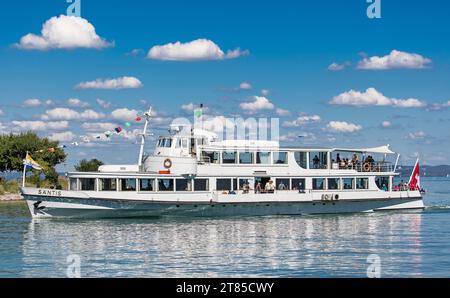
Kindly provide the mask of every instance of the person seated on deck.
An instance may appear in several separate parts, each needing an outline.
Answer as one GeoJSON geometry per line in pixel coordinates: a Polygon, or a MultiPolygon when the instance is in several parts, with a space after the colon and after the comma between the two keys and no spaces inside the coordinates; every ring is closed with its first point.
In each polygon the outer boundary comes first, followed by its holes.
{"type": "Polygon", "coordinates": [[[275,187],[272,180],[270,180],[266,183],[265,187],[265,191],[268,193],[274,193],[275,187]]]}
{"type": "Polygon", "coordinates": [[[261,184],[262,183],[258,182],[255,187],[255,193],[261,193],[262,189],[261,184]]]}
{"type": "Polygon", "coordinates": [[[250,190],[250,185],[247,183],[246,182],[243,186],[243,194],[248,194],[250,190]]]}
{"type": "Polygon", "coordinates": [[[278,185],[278,190],[286,190],[286,186],[282,183],[284,182],[280,182],[279,187],[278,185]]]}
{"type": "Polygon", "coordinates": [[[314,169],[318,169],[319,167],[320,160],[318,156],[316,154],[315,157],[313,159],[313,165],[314,169]]]}
{"type": "Polygon", "coordinates": [[[388,191],[388,189],[386,185],[387,184],[383,184],[381,189],[384,191],[388,191]]]}
{"type": "Polygon", "coordinates": [[[345,159],[342,159],[340,163],[339,164],[339,165],[341,169],[345,169],[346,165],[345,164],[345,159]]]}

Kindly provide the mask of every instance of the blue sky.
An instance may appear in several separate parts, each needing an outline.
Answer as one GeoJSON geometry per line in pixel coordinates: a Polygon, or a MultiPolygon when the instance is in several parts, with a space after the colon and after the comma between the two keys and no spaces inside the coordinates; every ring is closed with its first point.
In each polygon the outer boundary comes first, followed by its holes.
{"type": "Polygon", "coordinates": [[[368,19],[366,0],[330,1],[185,1],[81,1],[81,23],[64,17],[68,5],[65,0],[39,1],[10,1],[4,3],[0,12],[1,37],[0,42],[0,126],[3,132],[34,129],[41,135],[58,139],[68,146],[67,171],[80,159],[97,157],[109,163],[134,163],[137,157],[136,132],[143,125],[133,120],[132,116],[153,104],[156,111],[153,133],[158,134],[174,117],[190,115],[190,103],[207,105],[210,116],[280,117],[282,141],[289,145],[316,145],[336,147],[360,147],[390,144],[392,149],[401,153],[403,163],[412,163],[418,153],[425,164],[449,164],[450,84],[450,21],[448,17],[450,3],[434,0],[421,3],[403,0],[391,1],[382,0],[382,19],[368,19]],[[125,135],[99,141],[94,137],[113,127],[124,126],[125,121],[131,123],[125,135]],[[43,37],[41,31],[45,23],[50,34],[43,37]],[[21,39],[28,34],[33,34],[32,38],[21,39]],[[180,41],[180,45],[166,46],[180,41]],[[89,27],[95,32],[86,33],[89,27]]]}

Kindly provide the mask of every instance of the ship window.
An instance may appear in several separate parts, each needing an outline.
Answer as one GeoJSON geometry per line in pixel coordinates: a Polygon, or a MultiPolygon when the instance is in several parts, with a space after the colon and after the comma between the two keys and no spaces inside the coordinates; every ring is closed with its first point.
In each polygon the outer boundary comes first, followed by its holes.
{"type": "Polygon", "coordinates": [[[349,189],[353,189],[353,183],[354,179],[352,178],[344,178],[342,179],[343,183],[343,189],[345,190],[349,189]]]}
{"type": "Polygon", "coordinates": [[[291,179],[292,183],[292,190],[296,190],[303,191],[305,190],[305,179],[303,178],[293,178],[291,179]]]}
{"type": "Polygon", "coordinates": [[[239,179],[239,190],[243,190],[246,191],[250,190],[251,186],[253,183],[253,179],[239,179]]]}
{"type": "Polygon", "coordinates": [[[307,152],[296,152],[294,153],[295,159],[298,165],[302,168],[306,169],[307,167],[307,152]]]}
{"type": "Polygon", "coordinates": [[[130,178],[126,179],[121,179],[121,191],[136,191],[136,179],[130,178]]]}
{"type": "Polygon", "coordinates": [[[313,178],[312,181],[312,186],[313,190],[321,190],[325,189],[325,179],[323,178],[313,178]]]}
{"type": "Polygon", "coordinates": [[[257,152],[256,155],[256,163],[259,164],[270,164],[270,152],[257,152]]]}
{"type": "Polygon", "coordinates": [[[158,179],[158,190],[161,191],[173,191],[174,189],[174,183],[173,179],[158,179]]]}
{"type": "Polygon", "coordinates": [[[207,151],[202,151],[202,161],[204,162],[218,164],[220,159],[220,155],[219,152],[207,151]]]}
{"type": "Polygon", "coordinates": [[[279,190],[289,190],[290,188],[290,179],[284,178],[277,178],[276,181],[276,189],[279,190]]]}
{"type": "Polygon", "coordinates": [[[375,179],[377,185],[380,190],[387,191],[389,190],[389,180],[390,180],[388,176],[383,176],[385,177],[376,177],[376,181],[375,179]]]}
{"type": "Polygon", "coordinates": [[[336,190],[340,189],[340,179],[338,178],[328,178],[327,181],[328,185],[328,189],[331,190],[336,190]]]}
{"type": "Polygon", "coordinates": [[[194,187],[195,191],[209,191],[209,179],[195,179],[194,182],[194,187]]]}
{"type": "Polygon", "coordinates": [[[164,139],[164,147],[169,148],[170,148],[172,144],[172,140],[171,138],[168,138],[164,139]]]}
{"type": "Polygon", "coordinates": [[[154,191],[155,189],[155,179],[139,179],[139,190],[142,191],[154,191]]]}
{"type": "Polygon", "coordinates": [[[236,152],[224,151],[223,154],[223,163],[226,164],[232,164],[236,163],[236,152]]]}
{"type": "Polygon", "coordinates": [[[216,190],[221,191],[231,191],[232,189],[232,184],[231,179],[217,179],[216,182],[216,190]]]}
{"type": "Polygon", "coordinates": [[[239,163],[242,164],[251,164],[253,163],[253,159],[254,153],[252,152],[239,152],[239,163]]]}
{"type": "Polygon", "coordinates": [[[273,152],[273,163],[276,164],[286,164],[288,163],[287,152],[273,152]]]}
{"type": "Polygon", "coordinates": [[[368,178],[357,178],[356,181],[356,189],[368,189],[368,178]]]}
{"type": "Polygon", "coordinates": [[[327,152],[310,152],[310,169],[326,169],[327,167],[327,152]]]}
{"type": "Polygon", "coordinates": [[[78,189],[77,178],[70,178],[70,190],[73,191],[77,191],[78,189]]]}
{"type": "Polygon", "coordinates": [[[116,191],[117,189],[117,183],[115,178],[109,178],[105,179],[99,179],[99,190],[102,191],[116,191]]]}
{"type": "Polygon", "coordinates": [[[176,179],[176,191],[192,191],[192,180],[190,179],[176,179]]]}
{"type": "Polygon", "coordinates": [[[178,138],[177,137],[176,141],[175,145],[176,143],[175,148],[181,148],[181,140],[182,139],[178,138]]]}
{"type": "Polygon", "coordinates": [[[86,191],[94,191],[96,187],[95,188],[95,183],[96,179],[94,178],[79,178],[80,182],[81,190],[86,191]]]}

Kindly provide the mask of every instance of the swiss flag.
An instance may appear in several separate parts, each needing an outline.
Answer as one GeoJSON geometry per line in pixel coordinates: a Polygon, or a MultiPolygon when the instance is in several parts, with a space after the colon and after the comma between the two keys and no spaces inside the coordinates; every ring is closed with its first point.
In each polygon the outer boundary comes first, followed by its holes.
{"type": "Polygon", "coordinates": [[[417,159],[409,181],[409,186],[410,190],[420,190],[420,172],[419,159],[417,159]]]}

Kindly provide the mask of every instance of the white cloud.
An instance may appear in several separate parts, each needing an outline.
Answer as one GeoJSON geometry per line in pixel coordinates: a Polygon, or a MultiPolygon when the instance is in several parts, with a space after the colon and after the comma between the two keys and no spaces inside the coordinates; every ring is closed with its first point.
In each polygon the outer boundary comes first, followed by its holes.
{"type": "Polygon", "coordinates": [[[53,141],[66,142],[72,141],[76,136],[73,132],[69,131],[65,131],[67,132],[54,133],[48,136],[49,139],[53,141]]]}
{"type": "Polygon", "coordinates": [[[433,111],[439,111],[450,107],[450,101],[443,103],[435,103],[430,106],[428,110],[433,111]]]}
{"type": "Polygon", "coordinates": [[[270,93],[271,92],[267,89],[262,89],[261,91],[261,95],[267,97],[270,93]]]}
{"type": "Polygon", "coordinates": [[[248,90],[252,89],[252,85],[250,83],[246,82],[242,82],[239,87],[239,89],[244,90],[248,90]]]}
{"type": "Polygon", "coordinates": [[[279,116],[288,116],[292,113],[288,110],[286,110],[281,108],[277,108],[276,110],[276,114],[279,116]]]}
{"type": "Polygon", "coordinates": [[[241,109],[248,111],[252,113],[253,113],[259,110],[272,110],[275,108],[274,104],[269,101],[266,97],[260,96],[254,96],[253,98],[254,100],[250,102],[241,103],[240,105],[241,109]]]}
{"type": "Polygon", "coordinates": [[[403,108],[418,108],[425,107],[426,103],[417,99],[413,98],[403,99],[390,98],[385,96],[374,88],[368,88],[365,92],[361,92],[353,90],[339,94],[339,95],[334,97],[329,103],[333,105],[361,106],[391,106],[403,108]]]}
{"type": "Polygon", "coordinates": [[[4,114],[3,110],[0,109],[0,116],[3,116],[5,113],[4,114]]]}
{"type": "Polygon", "coordinates": [[[407,138],[412,140],[423,139],[427,136],[425,132],[421,131],[418,132],[410,133],[409,133],[407,137],[407,138]]]}
{"type": "Polygon", "coordinates": [[[94,26],[85,19],[75,16],[60,15],[59,17],[56,16],[51,18],[44,23],[41,31],[41,35],[37,35],[30,33],[22,37],[19,43],[14,45],[16,47],[21,49],[34,50],[64,49],[85,48],[90,48],[99,49],[113,46],[113,44],[106,41],[97,34],[94,26]]]}
{"type": "Polygon", "coordinates": [[[358,131],[362,129],[362,126],[351,123],[350,123],[343,121],[332,121],[328,123],[327,128],[329,131],[336,132],[350,133],[358,131]]]}
{"type": "Polygon", "coordinates": [[[114,123],[109,123],[106,122],[102,123],[83,123],[81,127],[85,130],[88,131],[110,131],[115,129],[118,125],[114,123]]]}
{"type": "Polygon", "coordinates": [[[127,76],[123,76],[125,77],[121,77],[113,79],[99,79],[92,81],[83,82],[77,85],[75,89],[112,89],[116,90],[123,89],[132,89],[144,87],[142,83],[138,78],[127,76]]]}
{"type": "Polygon", "coordinates": [[[391,122],[389,121],[384,121],[381,123],[381,127],[384,128],[391,128],[393,126],[391,122]]]}
{"type": "Polygon", "coordinates": [[[119,120],[128,121],[132,121],[137,117],[138,113],[138,111],[133,109],[121,108],[113,111],[112,111],[111,115],[114,119],[119,120]]]}
{"type": "Polygon", "coordinates": [[[58,130],[65,129],[68,127],[69,123],[66,121],[47,122],[41,121],[12,121],[13,125],[20,130],[44,131],[49,130],[58,130]]]}
{"type": "Polygon", "coordinates": [[[105,117],[105,115],[92,110],[86,110],[82,112],[78,112],[74,110],[67,108],[54,108],[56,109],[47,110],[45,114],[40,117],[44,120],[54,119],[55,120],[95,120],[100,119],[105,117]]]}
{"type": "Polygon", "coordinates": [[[97,98],[96,100],[97,104],[103,108],[107,109],[111,107],[112,104],[111,103],[101,99],[97,98]]]}
{"type": "Polygon", "coordinates": [[[302,133],[290,132],[286,134],[280,136],[279,140],[283,142],[291,142],[296,141],[304,143],[311,143],[317,141],[317,138],[315,134],[314,133],[304,132],[302,133]]]}
{"type": "Polygon", "coordinates": [[[359,62],[357,67],[360,69],[369,70],[376,70],[399,69],[403,68],[406,69],[421,69],[426,67],[433,61],[418,54],[399,51],[393,50],[390,54],[381,57],[375,56],[365,58],[359,62]]]}
{"type": "Polygon", "coordinates": [[[241,51],[239,48],[228,52],[226,54],[221,50],[219,46],[212,41],[207,39],[199,39],[184,43],[179,42],[153,46],[148,53],[147,58],[159,60],[176,61],[217,60],[230,59],[248,55],[249,51],[241,51]]]}
{"type": "Polygon", "coordinates": [[[311,115],[301,114],[298,118],[292,121],[285,121],[283,124],[284,127],[296,127],[311,123],[316,123],[321,121],[321,117],[318,115],[311,115]]]}
{"type": "Polygon", "coordinates": [[[196,105],[195,104],[191,102],[191,103],[185,104],[184,103],[181,107],[181,109],[187,112],[193,112],[196,107],[196,105]]]}
{"type": "Polygon", "coordinates": [[[67,100],[67,102],[68,106],[73,107],[77,107],[84,108],[89,107],[89,104],[86,102],[84,102],[76,98],[71,98],[67,100]]]}
{"type": "Polygon", "coordinates": [[[345,62],[341,64],[334,62],[328,66],[328,70],[331,71],[340,71],[345,69],[346,67],[351,65],[351,63],[349,62],[345,62]]]}
{"type": "Polygon", "coordinates": [[[24,101],[23,106],[26,107],[37,107],[41,105],[42,104],[41,100],[37,99],[28,99],[24,101]]]}

